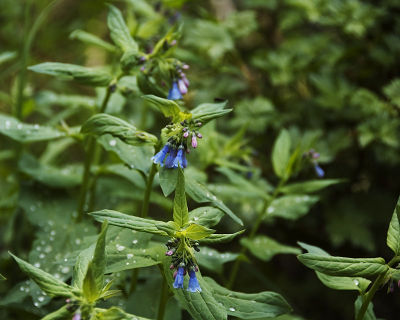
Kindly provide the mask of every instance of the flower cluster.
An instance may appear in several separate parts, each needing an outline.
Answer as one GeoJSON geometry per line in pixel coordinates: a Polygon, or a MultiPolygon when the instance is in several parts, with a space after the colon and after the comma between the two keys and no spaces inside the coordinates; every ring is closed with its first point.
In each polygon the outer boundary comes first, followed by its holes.
{"type": "Polygon", "coordinates": [[[177,68],[177,80],[173,80],[171,89],[169,91],[167,99],[172,100],[178,100],[182,99],[184,95],[188,92],[189,82],[183,70],[189,69],[188,65],[184,64],[181,68],[177,68]]]}
{"type": "Polygon", "coordinates": [[[303,155],[305,157],[310,160],[314,168],[316,174],[319,178],[323,178],[325,174],[324,170],[319,166],[317,161],[320,157],[320,154],[313,149],[311,149],[303,155]]]}
{"type": "Polygon", "coordinates": [[[160,164],[161,168],[165,165],[166,168],[186,168],[187,164],[186,153],[190,152],[189,148],[190,144],[192,148],[197,148],[198,144],[197,139],[201,139],[202,135],[198,132],[197,133],[198,128],[202,126],[202,123],[197,121],[189,121],[185,120],[178,124],[169,125],[165,128],[172,134],[168,141],[158,153],[151,158],[155,164],[160,164]]]}
{"type": "Polygon", "coordinates": [[[174,278],[173,288],[178,289],[183,289],[184,278],[187,273],[189,274],[189,281],[187,291],[192,292],[201,292],[202,290],[196,276],[196,272],[198,271],[198,267],[194,259],[191,249],[192,248],[197,251],[199,251],[198,247],[199,243],[196,241],[192,241],[187,239],[183,240],[175,238],[168,241],[166,245],[168,249],[165,254],[172,257],[172,262],[169,269],[173,270],[176,269],[173,276],[174,278]],[[189,244],[189,248],[185,246],[189,244]]]}

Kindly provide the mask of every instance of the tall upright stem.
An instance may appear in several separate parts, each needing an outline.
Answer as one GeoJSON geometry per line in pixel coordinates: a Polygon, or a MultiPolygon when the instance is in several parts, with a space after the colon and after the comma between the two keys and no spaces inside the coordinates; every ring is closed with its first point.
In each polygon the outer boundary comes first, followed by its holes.
{"type": "Polygon", "coordinates": [[[168,285],[164,277],[163,276],[162,285],[160,297],[158,311],[157,316],[157,320],[163,320],[165,312],[167,300],[168,300],[168,285]]]}
{"type": "MultiPolygon", "coordinates": [[[[86,202],[87,198],[87,194],[90,188],[90,178],[91,174],[90,173],[95,153],[96,145],[96,140],[92,137],[88,137],[88,145],[84,163],[84,170],[82,179],[82,183],[79,197],[78,206],[78,212],[76,222],[80,222],[82,220],[85,209],[86,202]]],[[[106,109],[110,98],[112,93],[115,89],[114,84],[110,84],[107,89],[106,94],[103,100],[102,104],[100,108],[100,113],[103,113],[106,109]]]]}
{"type": "MultiPolygon", "coordinates": [[[[282,178],[277,187],[271,197],[265,200],[262,209],[259,213],[255,222],[252,227],[249,235],[249,239],[253,239],[256,234],[261,223],[265,217],[268,209],[270,205],[278,195],[282,187],[287,180],[282,178]]],[[[236,259],[231,271],[226,287],[230,290],[233,286],[237,276],[241,262],[242,260],[236,259]]],[[[239,257],[244,255],[247,251],[247,247],[242,247],[240,252],[239,257]]]]}

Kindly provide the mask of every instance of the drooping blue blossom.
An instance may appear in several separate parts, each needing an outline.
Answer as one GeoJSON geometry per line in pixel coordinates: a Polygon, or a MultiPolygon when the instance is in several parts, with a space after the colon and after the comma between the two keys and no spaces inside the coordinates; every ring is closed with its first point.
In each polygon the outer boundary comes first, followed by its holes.
{"type": "Polygon", "coordinates": [[[177,155],[177,150],[175,148],[171,148],[171,149],[167,157],[166,158],[165,163],[165,167],[168,168],[174,168],[174,161],[177,155]]]}
{"type": "Polygon", "coordinates": [[[190,270],[189,273],[189,282],[188,286],[187,291],[194,292],[201,292],[202,290],[200,286],[194,270],[190,270]]]}
{"type": "Polygon", "coordinates": [[[183,146],[180,146],[178,150],[177,154],[173,162],[173,166],[174,168],[178,168],[179,166],[182,168],[186,168],[187,164],[186,156],[185,151],[183,146]]]}
{"type": "Polygon", "coordinates": [[[183,288],[184,276],[184,269],[183,267],[179,267],[176,275],[175,280],[173,284],[174,289],[183,288]]]}
{"type": "Polygon", "coordinates": [[[314,168],[316,173],[319,178],[320,178],[324,177],[325,173],[323,169],[317,164],[314,164],[314,168]]]}
{"type": "Polygon", "coordinates": [[[167,99],[172,100],[179,100],[183,98],[183,97],[179,89],[178,84],[175,80],[172,85],[172,87],[169,91],[167,99]]]}
{"type": "Polygon", "coordinates": [[[156,164],[160,164],[162,168],[164,165],[164,160],[167,154],[171,151],[171,147],[169,143],[168,143],[161,149],[163,150],[159,151],[159,152],[150,159],[156,164]]]}

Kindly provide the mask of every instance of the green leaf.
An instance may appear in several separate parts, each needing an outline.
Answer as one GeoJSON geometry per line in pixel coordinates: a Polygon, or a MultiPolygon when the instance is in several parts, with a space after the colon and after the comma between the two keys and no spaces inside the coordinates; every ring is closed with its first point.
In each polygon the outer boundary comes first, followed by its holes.
{"type": "Polygon", "coordinates": [[[299,254],[302,252],[297,248],[281,244],[273,239],[266,236],[259,235],[252,239],[246,238],[242,238],[240,241],[243,246],[250,250],[251,253],[258,258],[264,261],[268,261],[272,259],[275,255],[280,254],[299,254]]]}
{"type": "Polygon", "coordinates": [[[179,229],[185,226],[188,222],[188,210],[185,192],[185,179],[182,168],[177,168],[178,174],[177,186],[175,192],[174,204],[173,215],[173,219],[178,228],[179,229]]]}
{"type": "Polygon", "coordinates": [[[110,114],[101,113],[93,116],[87,120],[84,124],[81,129],[81,133],[86,134],[92,135],[97,137],[105,134],[109,134],[131,145],[137,146],[145,144],[156,144],[158,140],[155,136],[143,131],[138,130],[131,124],[117,117],[109,115],[110,114]]]}
{"type": "Polygon", "coordinates": [[[0,65],[17,57],[17,52],[13,51],[8,51],[0,53],[0,65]]]}
{"type": "Polygon", "coordinates": [[[196,107],[195,109],[191,110],[192,118],[194,120],[200,121],[203,125],[212,120],[220,117],[232,111],[232,109],[224,109],[227,103],[227,101],[223,101],[225,102],[217,103],[210,103],[202,104],[196,107]]]}
{"type": "Polygon", "coordinates": [[[360,277],[346,277],[332,276],[324,274],[325,273],[316,272],[317,276],[322,283],[326,286],[332,289],[337,290],[355,290],[360,292],[364,292],[367,289],[371,282],[370,280],[360,277]]]}
{"type": "Polygon", "coordinates": [[[148,173],[152,164],[150,160],[154,152],[154,147],[150,145],[138,146],[133,146],[128,144],[124,142],[120,139],[113,136],[109,134],[105,134],[98,137],[97,141],[105,150],[113,153],[123,162],[131,169],[135,169],[140,171],[146,174],[148,173]]]}
{"type": "Polygon", "coordinates": [[[342,179],[324,179],[322,180],[313,180],[297,183],[290,184],[286,185],[280,189],[281,192],[286,193],[292,193],[296,194],[303,193],[310,193],[315,192],[335,184],[342,183],[345,181],[342,179]]]}
{"type": "Polygon", "coordinates": [[[385,263],[384,258],[353,258],[318,255],[308,253],[298,255],[298,259],[305,265],[310,268],[323,273],[335,276],[359,276],[372,277],[386,272],[390,268],[385,263]]]}
{"type": "Polygon", "coordinates": [[[224,212],[217,208],[211,207],[199,207],[189,212],[189,223],[196,223],[207,227],[211,227],[214,226],[219,223],[219,222],[224,215],[224,212]]]}
{"type": "Polygon", "coordinates": [[[107,310],[96,308],[95,311],[95,315],[92,320],[150,320],[147,318],[145,318],[126,313],[126,312],[117,307],[111,307],[111,308],[107,310]]]}
{"type": "Polygon", "coordinates": [[[71,319],[71,312],[68,310],[66,305],[64,305],[64,306],[57,310],[51,313],[46,315],[45,317],[41,318],[41,320],[67,320],[71,319]]]}
{"type": "Polygon", "coordinates": [[[110,210],[106,210],[97,211],[89,213],[91,215],[98,221],[103,222],[104,220],[108,220],[109,224],[117,226],[122,227],[128,228],[133,230],[146,232],[154,234],[165,235],[172,235],[175,233],[175,229],[168,223],[149,219],[142,218],[121,213],[116,211],[110,210]]]}
{"type": "Polygon", "coordinates": [[[277,176],[282,178],[286,178],[287,172],[287,166],[288,168],[290,158],[291,140],[290,136],[287,130],[283,129],[276,140],[273,148],[272,155],[272,162],[274,170],[277,176]]]}
{"type": "Polygon", "coordinates": [[[88,265],[88,266],[85,277],[83,281],[82,289],[83,295],[88,302],[92,303],[96,301],[99,297],[101,293],[97,290],[97,286],[96,279],[94,274],[94,270],[93,261],[90,261],[88,265]]]}
{"type": "Polygon", "coordinates": [[[66,284],[50,274],[49,274],[17,257],[10,253],[10,254],[18,264],[21,270],[25,273],[46,293],[51,296],[55,296],[72,297],[72,288],[66,284]]]}
{"type": "Polygon", "coordinates": [[[5,278],[1,273],[0,276],[0,281],[2,281],[6,280],[6,276],[5,278]]]}
{"type": "Polygon", "coordinates": [[[174,122],[179,122],[191,116],[189,115],[185,115],[181,110],[179,106],[175,101],[158,97],[154,95],[144,95],[143,98],[162,112],[164,116],[168,118],[172,118],[173,123],[174,122]]]}
{"type": "Polygon", "coordinates": [[[110,31],[110,35],[114,43],[123,51],[129,51],[138,52],[138,46],[131,36],[128,28],[126,25],[121,12],[119,9],[112,5],[108,5],[109,11],[107,18],[107,23],[110,31]]]}
{"type": "MultiPolygon", "coordinates": [[[[173,277],[173,273],[169,268],[170,263],[169,259],[164,259],[163,265],[166,281],[174,295],[182,307],[188,311],[194,320],[227,320],[227,313],[224,306],[222,306],[217,302],[207,284],[201,276],[200,271],[195,274],[203,291],[194,293],[179,289],[174,289],[172,285],[174,281],[173,277]]],[[[184,286],[186,289],[188,281],[186,276],[184,286]]]]}
{"type": "Polygon", "coordinates": [[[277,198],[273,201],[267,210],[267,217],[279,217],[287,219],[294,220],[299,218],[308,213],[312,205],[313,205],[320,199],[316,196],[302,195],[288,195],[277,198]]]}
{"type": "Polygon", "coordinates": [[[244,319],[270,318],[291,312],[292,310],[290,306],[284,298],[278,293],[266,291],[252,294],[231,291],[217,284],[213,279],[206,277],[204,280],[211,290],[215,299],[225,307],[228,315],[244,319]]]}
{"type": "Polygon", "coordinates": [[[160,167],[159,172],[159,180],[160,186],[165,197],[169,196],[175,189],[178,181],[178,170],[168,168],[164,167],[160,167]]]}
{"type": "Polygon", "coordinates": [[[94,244],[91,246],[81,251],[77,258],[76,262],[74,266],[72,280],[72,284],[75,288],[82,289],[84,280],[87,273],[88,267],[90,262],[91,262],[94,252],[95,246],[94,244]]]}
{"type": "Polygon", "coordinates": [[[243,225],[242,220],[238,217],[220,200],[214,195],[203,185],[198,182],[191,176],[187,176],[185,180],[186,181],[185,185],[186,191],[193,200],[199,203],[210,202],[215,206],[220,209],[229,216],[236,222],[241,225],[243,225]]]}
{"type": "Polygon", "coordinates": [[[101,231],[98,237],[92,261],[93,273],[95,280],[96,286],[96,290],[100,293],[103,287],[104,283],[104,276],[106,264],[105,244],[106,240],[106,236],[108,225],[107,219],[105,220],[102,225],[101,231]]]}
{"type": "Polygon", "coordinates": [[[210,247],[202,246],[200,251],[195,253],[196,259],[200,267],[204,267],[210,271],[215,272],[221,274],[223,270],[223,264],[228,262],[233,261],[239,256],[237,253],[225,252],[222,253],[210,247]]]}
{"type": "Polygon", "coordinates": [[[206,238],[200,240],[201,243],[204,244],[208,244],[219,243],[228,242],[232,241],[235,237],[243,233],[246,230],[240,230],[240,231],[230,234],[212,234],[206,238]]]}
{"type": "MultiPolygon", "coordinates": [[[[371,301],[368,306],[367,310],[363,318],[363,320],[376,320],[376,317],[373,310],[373,304],[371,301]]],[[[362,305],[363,301],[363,300],[362,296],[358,296],[355,302],[355,318],[357,318],[358,313],[362,305]]]]}
{"type": "Polygon", "coordinates": [[[400,196],[399,198],[394,211],[389,226],[387,234],[387,245],[392,249],[396,256],[400,256],[400,202],[400,196]]]}
{"type": "Polygon", "coordinates": [[[9,137],[19,142],[24,143],[52,140],[58,138],[65,136],[65,133],[53,128],[49,127],[41,126],[37,124],[29,124],[23,123],[13,117],[4,114],[0,114],[0,133],[9,137]]]}
{"type": "Polygon", "coordinates": [[[76,39],[88,44],[94,45],[104,49],[111,52],[116,52],[117,48],[111,44],[92,34],[82,30],[77,29],[72,32],[69,37],[71,39],[76,39]]]}
{"type": "Polygon", "coordinates": [[[104,71],[92,68],[89,68],[77,65],[63,63],[53,62],[47,62],[28,67],[29,70],[39,73],[56,76],[62,79],[69,80],[75,80],[80,83],[93,86],[108,86],[112,80],[112,76],[108,73],[104,71]]]}
{"type": "Polygon", "coordinates": [[[194,240],[200,240],[206,238],[215,232],[215,230],[209,229],[201,225],[195,224],[191,224],[190,226],[186,228],[183,232],[187,238],[194,240]]]}

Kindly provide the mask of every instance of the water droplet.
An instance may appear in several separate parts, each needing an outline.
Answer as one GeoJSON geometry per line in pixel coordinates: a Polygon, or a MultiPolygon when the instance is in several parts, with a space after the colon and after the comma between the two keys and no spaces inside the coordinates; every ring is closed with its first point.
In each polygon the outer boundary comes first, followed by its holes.
{"type": "Polygon", "coordinates": [[[65,257],[64,262],[67,262],[69,260],[66,258],[65,257]]]}
{"type": "Polygon", "coordinates": [[[40,126],[38,125],[40,124],[35,124],[34,127],[35,130],[38,130],[40,126]]]}
{"type": "Polygon", "coordinates": [[[138,242],[137,238],[136,240],[135,238],[132,242],[133,244],[137,244],[138,242]]]}
{"type": "Polygon", "coordinates": [[[22,129],[23,125],[22,127],[22,124],[18,124],[17,127],[18,129],[22,129]]]}
{"type": "Polygon", "coordinates": [[[116,245],[116,249],[119,251],[123,251],[125,248],[125,246],[117,244],[116,245]]]}
{"type": "Polygon", "coordinates": [[[194,220],[197,221],[199,220],[199,217],[194,217],[194,220]]]}
{"type": "Polygon", "coordinates": [[[76,239],[75,242],[78,246],[81,242],[81,240],[80,239],[76,239]]]}
{"type": "Polygon", "coordinates": [[[129,262],[126,262],[126,265],[129,265],[129,262]]]}
{"type": "Polygon", "coordinates": [[[230,307],[229,310],[233,312],[237,310],[233,307],[230,307]]]}
{"type": "Polygon", "coordinates": [[[36,209],[37,208],[33,205],[30,206],[30,211],[34,212],[36,209]]]}
{"type": "Polygon", "coordinates": [[[35,307],[39,307],[39,303],[37,302],[35,302],[34,305],[35,307]]]}
{"type": "Polygon", "coordinates": [[[110,146],[115,146],[117,143],[117,141],[113,139],[114,140],[110,140],[109,143],[110,146]]]}
{"type": "Polygon", "coordinates": [[[127,259],[131,259],[133,256],[134,255],[130,253],[128,254],[127,255],[127,259]]]}
{"type": "Polygon", "coordinates": [[[45,258],[45,254],[41,253],[39,256],[40,260],[41,259],[45,258]]]}
{"type": "Polygon", "coordinates": [[[40,268],[40,263],[38,262],[37,261],[34,265],[35,267],[40,268]]]}
{"type": "Polygon", "coordinates": [[[271,206],[270,206],[267,211],[268,214],[269,212],[269,214],[274,212],[275,210],[275,208],[271,206]]]}
{"type": "Polygon", "coordinates": [[[20,288],[20,291],[25,291],[25,289],[22,285],[20,288]]]}
{"type": "Polygon", "coordinates": [[[38,299],[39,302],[43,302],[45,298],[43,296],[39,296],[38,299]]]}
{"type": "Polygon", "coordinates": [[[353,281],[356,286],[359,286],[360,283],[359,282],[357,279],[354,279],[353,281]]]}
{"type": "Polygon", "coordinates": [[[55,273],[54,276],[55,277],[58,279],[62,278],[61,277],[59,273],[55,273]]]}
{"type": "Polygon", "coordinates": [[[62,267],[61,271],[62,273],[67,274],[70,270],[71,269],[67,266],[63,267],[62,267]]]}
{"type": "Polygon", "coordinates": [[[11,125],[11,123],[8,119],[5,123],[5,128],[8,129],[11,125]]]}
{"type": "Polygon", "coordinates": [[[45,246],[47,247],[43,250],[47,253],[48,253],[52,251],[52,247],[50,246],[45,246]]]}

